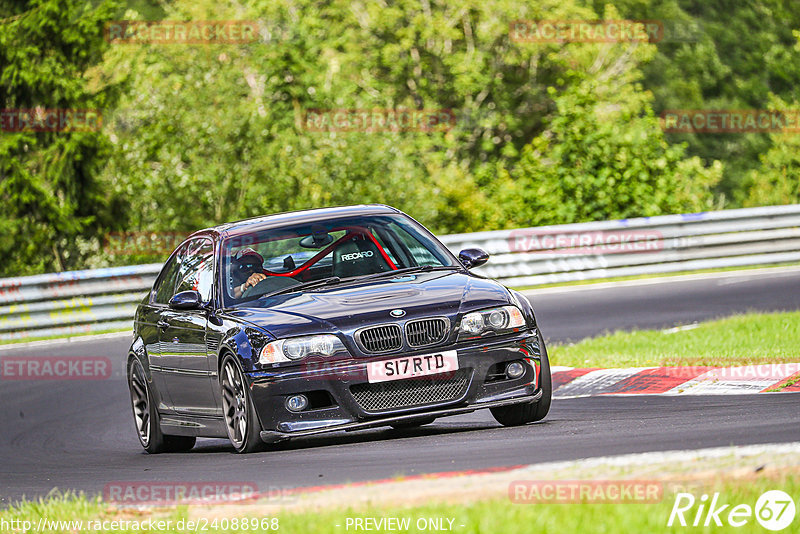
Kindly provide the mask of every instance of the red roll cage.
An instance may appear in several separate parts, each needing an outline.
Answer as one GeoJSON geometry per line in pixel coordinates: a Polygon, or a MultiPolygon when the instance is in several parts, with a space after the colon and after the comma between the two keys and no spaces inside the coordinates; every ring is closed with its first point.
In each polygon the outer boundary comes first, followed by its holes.
{"type": "MultiPolygon", "coordinates": [[[[291,271],[284,273],[278,273],[264,269],[264,273],[271,276],[277,276],[294,277],[308,269],[330,253],[338,246],[357,237],[361,236],[370,240],[376,247],[380,254],[392,270],[397,270],[398,268],[390,258],[386,251],[368,229],[358,226],[351,226],[330,229],[331,232],[346,230],[346,234],[327,246],[298,267],[291,271]]],[[[276,237],[262,242],[276,241],[282,237],[276,237]]]]}

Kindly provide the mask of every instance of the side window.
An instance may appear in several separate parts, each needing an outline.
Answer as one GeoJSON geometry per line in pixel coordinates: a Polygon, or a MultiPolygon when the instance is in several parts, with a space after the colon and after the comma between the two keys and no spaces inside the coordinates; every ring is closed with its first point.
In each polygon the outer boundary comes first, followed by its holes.
{"type": "Polygon", "coordinates": [[[212,297],[214,257],[212,241],[203,238],[190,241],[180,262],[177,285],[175,293],[190,290],[195,290],[199,292],[203,302],[208,302],[212,297]]]}
{"type": "Polygon", "coordinates": [[[170,298],[174,295],[174,291],[178,269],[180,265],[180,260],[186,247],[181,247],[181,250],[171,257],[168,263],[162,270],[162,275],[156,288],[154,302],[160,304],[168,304],[170,298]]]}

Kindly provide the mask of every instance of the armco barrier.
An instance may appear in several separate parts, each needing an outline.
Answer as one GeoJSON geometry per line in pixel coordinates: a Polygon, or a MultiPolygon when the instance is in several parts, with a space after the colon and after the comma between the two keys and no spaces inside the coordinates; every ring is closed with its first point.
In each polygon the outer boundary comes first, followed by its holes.
{"type": "Polygon", "coordinates": [[[703,269],[800,261],[800,205],[787,205],[711,212],[561,225],[515,230],[496,231],[442,236],[441,240],[454,252],[472,246],[483,248],[493,256],[488,264],[479,270],[484,275],[501,280],[509,286],[537,285],[558,282],[703,269]],[[587,237],[589,241],[602,234],[633,237],[627,245],[638,243],[642,250],[628,251],[610,250],[609,243],[582,247],[551,247],[530,251],[531,237],[550,237],[549,244],[557,240],[550,236],[587,237]]]}
{"type": "Polygon", "coordinates": [[[79,271],[0,279],[0,340],[19,339],[118,329],[129,327],[137,304],[151,286],[161,268],[161,264],[142,265],[79,271]]]}
{"type": "MultiPolygon", "coordinates": [[[[481,247],[493,255],[488,263],[475,271],[513,286],[531,286],[557,282],[750,265],[761,265],[800,261],[800,204],[675,215],[441,236],[441,240],[455,253],[467,247],[481,247]]],[[[160,264],[143,265],[0,279],[0,340],[15,339],[115,329],[129,327],[135,309],[160,270],[160,264]]]]}

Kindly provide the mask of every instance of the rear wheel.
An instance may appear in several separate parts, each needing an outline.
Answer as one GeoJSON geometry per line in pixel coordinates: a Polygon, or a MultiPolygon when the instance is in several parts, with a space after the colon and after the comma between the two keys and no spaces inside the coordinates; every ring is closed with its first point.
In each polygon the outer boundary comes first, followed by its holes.
{"type": "Polygon", "coordinates": [[[220,376],[220,381],[225,421],[229,438],[237,453],[249,453],[263,449],[264,444],[260,437],[261,429],[243,373],[232,356],[226,356],[222,366],[220,376]]]}
{"type": "Polygon", "coordinates": [[[196,441],[195,437],[164,435],[160,428],[160,420],[156,405],[142,365],[138,360],[134,359],[129,366],[128,380],[135,426],[140,443],[148,453],[153,454],[168,452],[186,452],[194,446],[196,441]]]}
{"type": "Polygon", "coordinates": [[[540,359],[540,381],[542,393],[540,400],[534,403],[499,407],[490,409],[493,416],[499,423],[505,426],[517,426],[544,419],[548,413],[550,408],[552,395],[552,382],[548,356],[544,342],[540,332],[538,332],[541,356],[540,359]]]}

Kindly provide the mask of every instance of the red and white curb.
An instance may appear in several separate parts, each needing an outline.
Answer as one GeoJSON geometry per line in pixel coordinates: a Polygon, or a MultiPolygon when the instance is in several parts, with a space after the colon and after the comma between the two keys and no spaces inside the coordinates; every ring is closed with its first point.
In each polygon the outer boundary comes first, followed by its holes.
{"type": "Polygon", "coordinates": [[[736,394],[759,393],[780,388],[780,392],[800,392],[800,363],[780,363],[721,368],[700,366],[688,367],[643,367],[616,369],[578,368],[555,366],[551,368],[554,391],[553,395],[560,398],[599,395],[638,395],[643,394],[686,395],[736,394]]]}

